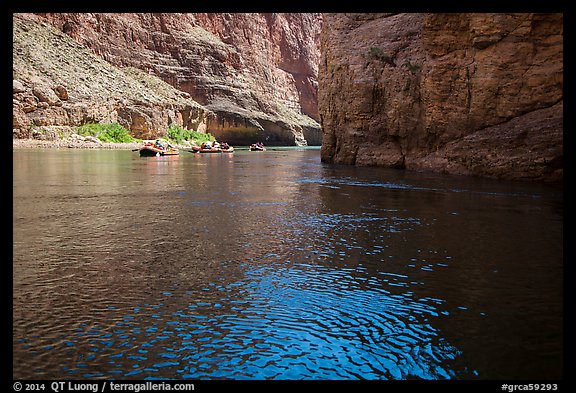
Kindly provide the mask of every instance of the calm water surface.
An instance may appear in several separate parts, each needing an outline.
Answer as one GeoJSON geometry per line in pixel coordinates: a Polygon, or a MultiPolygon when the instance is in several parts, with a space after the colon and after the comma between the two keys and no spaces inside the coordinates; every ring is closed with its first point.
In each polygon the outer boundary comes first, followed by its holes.
{"type": "Polygon", "coordinates": [[[556,187],[382,169],[322,165],[318,149],[289,149],[216,155],[183,153],[176,157],[143,158],[128,150],[13,150],[13,376],[17,379],[75,379],[98,378],[131,379],[534,379],[562,378],[562,332],[563,192],[556,187]]]}

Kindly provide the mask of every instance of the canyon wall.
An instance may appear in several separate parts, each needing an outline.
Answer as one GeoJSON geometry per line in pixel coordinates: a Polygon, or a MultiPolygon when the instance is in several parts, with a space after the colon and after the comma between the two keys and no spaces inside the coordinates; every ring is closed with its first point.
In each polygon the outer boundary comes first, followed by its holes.
{"type": "Polygon", "coordinates": [[[321,19],[320,14],[278,14],[220,13],[216,14],[146,13],[46,13],[35,15],[41,20],[51,24],[99,57],[117,68],[131,67],[157,77],[183,92],[211,113],[206,117],[205,130],[218,138],[233,144],[246,144],[260,140],[268,144],[289,145],[321,144],[321,136],[317,106],[317,67],[319,59],[321,19]]]}
{"type": "Polygon", "coordinates": [[[130,131],[133,136],[143,139],[151,139],[164,135],[171,124],[202,131],[206,129],[208,121],[214,114],[190,98],[188,94],[180,91],[156,77],[133,67],[118,68],[105,61],[54,27],[32,14],[13,14],[13,138],[28,138],[55,140],[74,135],[76,126],[88,123],[119,123],[130,131]]]}
{"type": "Polygon", "coordinates": [[[563,14],[343,14],[324,14],[321,41],[322,56],[319,68],[319,112],[323,133],[321,154],[323,162],[381,166],[520,180],[561,181],[563,173],[563,14]]]}

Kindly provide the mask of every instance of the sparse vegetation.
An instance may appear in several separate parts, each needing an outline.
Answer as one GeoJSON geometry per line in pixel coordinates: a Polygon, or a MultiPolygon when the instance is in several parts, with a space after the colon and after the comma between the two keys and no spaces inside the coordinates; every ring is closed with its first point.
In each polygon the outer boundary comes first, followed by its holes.
{"type": "Polygon", "coordinates": [[[182,127],[173,124],[169,128],[167,133],[167,137],[172,141],[180,145],[184,141],[193,141],[200,145],[203,142],[210,141],[214,141],[217,139],[209,133],[204,133],[196,131],[183,129],[182,127]]]}
{"type": "Polygon", "coordinates": [[[404,62],[403,66],[407,67],[409,71],[413,74],[414,74],[422,67],[416,64],[412,64],[408,59],[406,62],[404,62]]]}
{"type": "Polygon", "coordinates": [[[395,66],[394,62],[392,57],[384,53],[383,49],[376,47],[370,47],[368,54],[371,60],[372,59],[379,60],[379,61],[395,66]]]}
{"type": "Polygon", "coordinates": [[[411,85],[411,79],[407,79],[404,85],[403,91],[408,91],[410,89],[411,85]]]}
{"type": "Polygon", "coordinates": [[[97,123],[89,123],[77,127],[77,134],[83,136],[92,136],[97,138],[102,142],[125,143],[140,142],[142,141],[130,135],[128,130],[119,124],[117,123],[109,123],[105,124],[97,123]]]}

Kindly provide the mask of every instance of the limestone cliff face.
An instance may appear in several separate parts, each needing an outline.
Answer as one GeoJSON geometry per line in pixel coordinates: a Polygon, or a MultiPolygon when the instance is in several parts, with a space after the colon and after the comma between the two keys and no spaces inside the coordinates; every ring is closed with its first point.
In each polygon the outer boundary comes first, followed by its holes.
{"type": "Polygon", "coordinates": [[[55,14],[37,14],[41,19],[53,25],[111,64],[120,67],[130,66],[156,76],[181,91],[185,92],[213,114],[207,117],[206,130],[219,138],[235,144],[261,140],[269,144],[301,145],[322,143],[317,108],[317,66],[319,59],[321,16],[317,14],[152,14],[59,13],[55,14]]]}
{"type": "Polygon", "coordinates": [[[563,18],[561,14],[475,14],[324,14],[321,40],[322,56],[319,69],[319,110],[323,132],[322,159],[326,162],[384,166],[513,179],[559,181],[562,177],[563,134],[563,18]]]}

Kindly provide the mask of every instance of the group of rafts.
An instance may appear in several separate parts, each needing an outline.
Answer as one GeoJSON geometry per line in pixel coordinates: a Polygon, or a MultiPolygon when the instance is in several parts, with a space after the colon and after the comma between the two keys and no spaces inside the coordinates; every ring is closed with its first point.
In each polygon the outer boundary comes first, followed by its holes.
{"type": "MultiPolygon", "coordinates": [[[[179,150],[169,143],[163,142],[161,140],[157,140],[153,143],[148,141],[140,150],[139,148],[140,156],[158,156],[177,155],[179,154],[179,150]]],[[[225,142],[221,143],[215,142],[205,142],[198,146],[192,146],[189,152],[196,153],[234,153],[234,148],[226,143],[225,142]]],[[[265,151],[266,149],[262,143],[258,142],[250,146],[250,151],[265,151]]]]}

